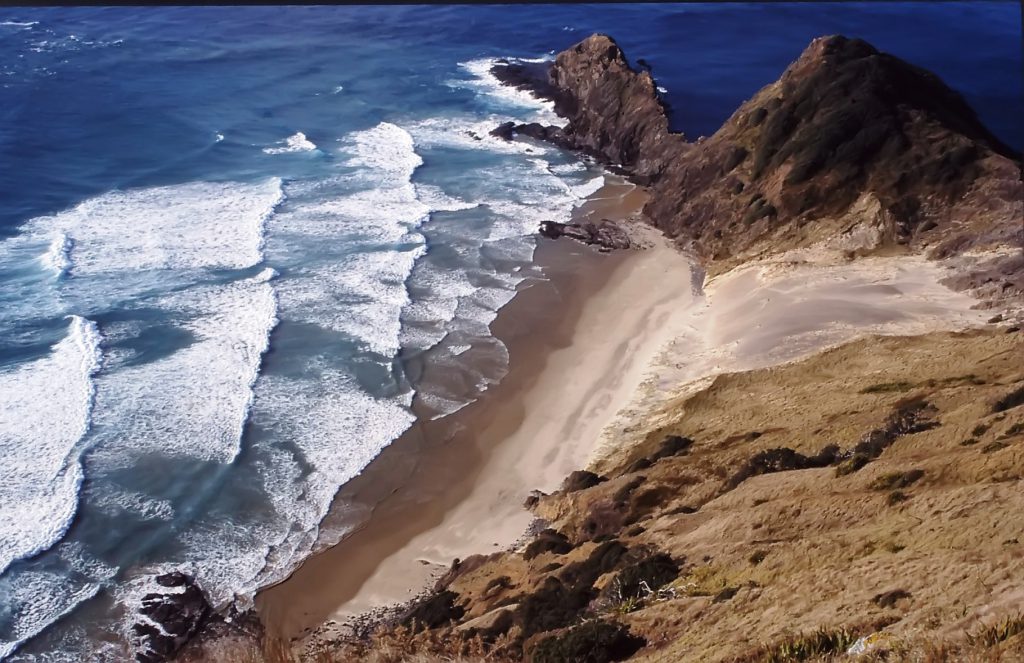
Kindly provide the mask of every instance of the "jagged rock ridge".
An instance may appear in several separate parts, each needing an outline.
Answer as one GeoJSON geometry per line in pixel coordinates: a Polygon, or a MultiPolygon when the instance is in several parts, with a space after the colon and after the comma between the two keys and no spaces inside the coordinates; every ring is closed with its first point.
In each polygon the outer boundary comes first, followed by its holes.
{"type": "MultiPolygon", "coordinates": [[[[975,249],[1021,245],[1024,240],[1021,217],[1022,190],[1016,153],[988,132],[962,97],[933,74],[880,51],[861,40],[837,36],[817,38],[781,77],[742,105],[712,137],[694,143],[671,130],[650,72],[633,70],[612,38],[595,34],[558,55],[547,69],[500,63],[492,70],[501,80],[553,101],[557,112],[569,120],[565,128],[524,125],[507,129],[578,149],[621,169],[652,189],[645,213],[658,228],[724,268],[748,258],[854,233],[854,227],[867,225],[873,244],[903,245],[941,258],[975,249]]],[[[994,270],[1015,293],[1024,292],[1024,267],[1011,259],[994,270]]]]}

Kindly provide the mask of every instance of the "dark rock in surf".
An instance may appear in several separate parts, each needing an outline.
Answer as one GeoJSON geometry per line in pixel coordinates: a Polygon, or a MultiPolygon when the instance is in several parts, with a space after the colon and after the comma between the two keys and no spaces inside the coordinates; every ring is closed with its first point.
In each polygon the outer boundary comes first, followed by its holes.
{"type": "Polygon", "coordinates": [[[516,123],[511,121],[503,123],[488,133],[492,136],[508,141],[512,140],[515,136],[516,123]]]}
{"type": "Polygon", "coordinates": [[[176,590],[163,593],[150,593],[144,596],[139,612],[143,617],[131,627],[141,644],[135,658],[141,663],[155,663],[171,660],[207,622],[211,616],[211,608],[204,594],[192,578],[182,572],[174,572],[158,576],[154,580],[159,586],[176,590]]]}
{"type": "Polygon", "coordinates": [[[605,219],[598,223],[587,221],[580,223],[571,223],[565,224],[552,221],[542,222],[538,231],[542,236],[551,239],[566,237],[585,244],[595,246],[601,251],[605,252],[613,250],[626,249],[632,245],[629,236],[619,225],[605,219]]]}

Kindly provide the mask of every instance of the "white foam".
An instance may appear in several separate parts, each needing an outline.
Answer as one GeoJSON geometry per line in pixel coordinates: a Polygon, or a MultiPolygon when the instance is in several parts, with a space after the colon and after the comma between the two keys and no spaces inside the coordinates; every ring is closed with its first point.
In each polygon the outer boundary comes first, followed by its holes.
{"type": "Polygon", "coordinates": [[[138,272],[159,269],[244,268],[261,262],[264,225],[267,218],[282,199],[282,182],[278,177],[254,184],[198,182],[172,186],[115,191],[85,201],[67,211],[29,221],[21,232],[49,238],[62,233],[73,245],[65,259],[70,263],[72,276],[138,272]]]}
{"type": "Polygon", "coordinates": [[[143,595],[152,590],[152,575],[175,567],[193,573],[216,607],[235,600],[240,608],[248,607],[257,589],[284,579],[312,551],[318,539],[319,527],[340,485],[357,475],[381,450],[403,433],[415,419],[397,399],[378,399],[369,395],[350,377],[328,365],[326,358],[319,358],[302,367],[302,378],[263,375],[258,382],[252,416],[253,426],[271,433],[273,443],[255,442],[251,453],[255,459],[258,485],[253,487],[271,502],[258,521],[227,529],[215,516],[197,521],[181,537],[181,559],[137,571],[135,576],[115,589],[121,604],[137,604],[143,595]],[[296,462],[296,454],[301,455],[301,465],[296,462]]]}
{"type": "Polygon", "coordinates": [[[407,251],[379,251],[351,254],[340,259],[337,264],[311,267],[295,274],[296,278],[283,280],[279,288],[282,310],[288,312],[290,318],[308,322],[342,333],[363,344],[366,349],[388,358],[398,353],[401,327],[400,313],[409,300],[405,282],[416,260],[426,251],[422,243],[407,251]]]}
{"type": "Polygon", "coordinates": [[[264,568],[252,587],[283,579],[315,541],[316,527],[325,515],[339,486],[357,475],[385,447],[404,433],[414,420],[413,415],[396,399],[379,399],[368,395],[354,380],[335,369],[313,364],[306,371],[316,376],[317,380],[298,380],[276,376],[263,376],[257,388],[257,404],[253,414],[254,424],[273,432],[275,437],[295,445],[314,471],[299,482],[283,471],[281,462],[263,462],[260,472],[267,492],[272,496],[283,521],[278,524],[292,541],[284,549],[295,551],[292,555],[278,553],[273,563],[264,568]]]}
{"type": "Polygon", "coordinates": [[[222,142],[225,138],[224,134],[218,132],[218,133],[215,134],[215,142],[220,143],[218,142],[222,142]]]}
{"type": "Polygon", "coordinates": [[[173,519],[175,512],[173,504],[168,500],[155,498],[141,493],[128,491],[111,491],[93,494],[89,502],[91,507],[98,509],[111,518],[116,518],[125,513],[129,513],[149,521],[163,520],[168,522],[173,519]]]}
{"type": "Polygon", "coordinates": [[[344,90],[344,86],[340,85],[339,85],[332,89],[332,94],[338,94],[344,90]]]}
{"type": "Polygon", "coordinates": [[[89,428],[94,395],[93,378],[101,363],[100,336],[95,323],[73,315],[66,337],[54,346],[47,356],[21,365],[0,375],[0,446],[4,459],[4,471],[0,475],[0,503],[7,506],[0,511],[0,573],[14,560],[35,554],[50,547],[64,534],[76,511],[78,490],[83,478],[76,447],[89,428]]]}
{"type": "Polygon", "coordinates": [[[345,137],[341,151],[349,156],[346,164],[359,169],[342,182],[347,192],[333,197],[313,187],[302,188],[292,196],[292,203],[273,217],[270,228],[275,238],[273,258],[295,264],[279,287],[282,315],[291,320],[306,322],[347,335],[367,349],[389,359],[398,353],[402,308],[409,302],[406,281],[417,259],[426,252],[425,240],[418,229],[434,208],[464,209],[470,206],[431,187],[418,188],[411,179],[422,160],[415,150],[412,136],[398,125],[383,123],[345,137]],[[308,259],[309,247],[316,245],[318,259],[308,259]],[[423,194],[435,208],[419,198],[423,194]]]}
{"type": "Polygon", "coordinates": [[[432,185],[416,183],[415,188],[417,198],[432,211],[436,212],[441,211],[459,211],[477,208],[481,204],[474,202],[468,202],[449,195],[440,188],[432,185]]]}
{"type": "Polygon", "coordinates": [[[412,135],[405,129],[389,122],[382,122],[374,127],[363,131],[356,132],[349,137],[350,149],[355,155],[349,163],[369,170],[363,174],[372,182],[385,186],[393,186],[397,183],[409,185],[413,172],[424,162],[416,152],[412,135]]]}
{"type": "Polygon", "coordinates": [[[661,86],[657,86],[656,89],[659,93],[663,94],[667,94],[667,89],[661,86]]]}
{"type": "Polygon", "coordinates": [[[582,184],[571,187],[571,192],[578,202],[580,202],[596,193],[605,185],[606,181],[604,175],[600,175],[587,181],[582,184]]]}
{"type": "Polygon", "coordinates": [[[72,244],[71,240],[65,232],[56,232],[47,252],[41,259],[45,265],[55,273],[57,277],[63,276],[71,266],[71,260],[70,255],[72,244]]]}
{"type": "MultiPolygon", "coordinates": [[[[539,99],[530,92],[506,85],[496,78],[491,71],[492,67],[505,59],[499,58],[482,58],[459,63],[459,67],[472,76],[469,81],[463,80],[449,81],[449,85],[456,87],[465,87],[481,93],[503,107],[527,112],[525,119],[555,126],[565,126],[568,122],[555,113],[553,102],[539,99]]],[[[521,58],[517,61],[535,63],[550,61],[549,57],[531,59],[521,58]]]]}
{"type": "Polygon", "coordinates": [[[4,597],[4,608],[12,610],[11,619],[8,628],[11,634],[7,640],[0,640],[0,661],[11,654],[22,644],[36,635],[52,623],[71,612],[78,604],[96,595],[103,586],[98,582],[91,582],[70,584],[64,575],[48,571],[32,570],[18,574],[14,579],[7,576],[0,578],[0,589],[4,597]]]}
{"type": "Polygon", "coordinates": [[[200,286],[176,292],[150,302],[181,317],[180,327],[194,335],[193,343],[153,362],[120,367],[97,378],[95,425],[97,429],[95,447],[91,453],[104,472],[132,466],[139,457],[152,453],[228,464],[236,458],[252,399],[252,387],[258,374],[262,355],[268,348],[270,332],[277,323],[277,299],[269,281],[273,270],[266,270],[256,277],[215,286],[200,286]]]}
{"type": "Polygon", "coordinates": [[[278,147],[270,147],[262,149],[264,153],[273,155],[278,154],[313,151],[317,149],[316,144],[309,140],[305,134],[301,132],[296,133],[277,143],[278,147]]]}
{"type": "Polygon", "coordinates": [[[38,25],[38,21],[27,21],[23,22],[15,21],[0,21],[0,26],[7,26],[25,28],[31,28],[38,25]]]}
{"type": "Polygon", "coordinates": [[[445,147],[459,149],[470,149],[509,154],[521,154],[532,153],[541,155],[547,153],[550,148],[520,141],[506,141],[490,135],[490,131],[505,122],[514,119],[508,116],[491,115],[484,119],[475,117],[457,116],[430,118],[409,124],[408,129],[415,139],[417,145],[428,148],[433,147],[445,147]]]}

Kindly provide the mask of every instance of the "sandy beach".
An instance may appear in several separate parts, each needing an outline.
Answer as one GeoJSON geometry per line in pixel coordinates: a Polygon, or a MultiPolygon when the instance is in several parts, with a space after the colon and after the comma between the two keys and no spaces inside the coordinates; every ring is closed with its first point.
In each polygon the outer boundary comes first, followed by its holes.
{"type": "Polygon", "coordinates": [[[632,185],[614,179],[577,210],[576,219],[630,219],[631,231],[643,249],[605,255],[570,241],[542,242],[536,255],[549,280],[532,282],[501,312],[492,329],[508,348],[511,368],[502,382],[460,412],[437,421],[422,421],[380,455],[359,477],[343,487],[324,529],[352,532],[339,544],[308,559],[290,579],[261,593],[256,602],[264,621],[286,639],[299,639],[352,617],[409,600],[448,569],[453,559],[507,548],[525,533],[534,516],[521,505],[531,490],[553,491],[572,470],[601,464],[619,446],[636,442],[659,425],[663,405],[704,386],[714,375],[784,364],[866,334],[915,334],[982,324],[987,314],[971,309],[976,300],[938,284],[943,270],[935,263],[911,256],[882,256],[849,263],[828,252],[799,252],[749,264],[701,283],[689,259],[655,231],[635,224],[645,193],[632,185]]]}
{"type": "MultiPolygon", "coordinates": [[[[288,639],[300,637],[326,621],[339,620],[412,598],[456,558],[509,546],[524,534],[534,517],[521,505],[531,490],[553,491],[568,473],[585,465],[601,432],[638,388],[652,359],[670,338],[666,320],[692,303],[689,260],[645,227],[636,228],[646,249],[605,255],[571,241],[541,242],[536,256],[550,280],[531,283],[501,313],[491,328],[509,350],[510,371],[501,383],[458,413],[437,421],[423,421],[384,451],[359,477],[342,488],[327,528],[358,527],[339,544],[309,559],[286,581],[259,594],[256,604],[266,624],[288,639]],[[665,279],[678,280],[680,287],[664,288],[665,279]]],[[[577,210],[577,217],[626,218],[635,215],[645,198],[635,186],[613,180],[577,210]]]]}

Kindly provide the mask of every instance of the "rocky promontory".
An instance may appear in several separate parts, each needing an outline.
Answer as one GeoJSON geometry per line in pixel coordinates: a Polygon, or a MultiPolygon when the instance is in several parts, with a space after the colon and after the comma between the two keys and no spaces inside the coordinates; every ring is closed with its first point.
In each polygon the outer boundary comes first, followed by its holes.
{"type": "Polygon", "coordinates": [[[498,63],[492,71],[501,80],[554,102],[556,112],[568,120],[566,127],[505,126],[503,135],[521,134],[582,151],[650,187],[650,198],[644,211],[652,223],[683,246],[692,247],[714,273],[756,257],[826,243],[852,254],[883,250],[923,251],[937,260],[969,256],[953,286],[978,290],[989,300],[1021,299],[1024,294],[1024,262],[1020,255],[1024,232],[1019,155],[988,131],[962,97],[933,74],[880,51],[860,39],[832,36],[817,38],[781,76],[742,105],[712,137],[693,142],[669,129],[667,109],[658,97],[651,71],[633,69],[612,37],[595,34],[563,52],[549,65],[498,63]]]}

